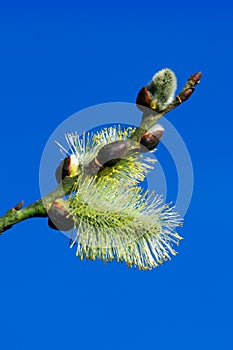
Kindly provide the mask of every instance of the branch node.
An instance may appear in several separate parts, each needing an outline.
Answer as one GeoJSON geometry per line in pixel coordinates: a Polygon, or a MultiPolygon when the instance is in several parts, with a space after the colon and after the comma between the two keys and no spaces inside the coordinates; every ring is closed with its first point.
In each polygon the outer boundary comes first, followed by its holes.
{"type": "Polygon", "coordinates": [[[180,104],[182,103],[182,101],[179,95],[176,96],[178,97],[176,97],[180,104]]]}

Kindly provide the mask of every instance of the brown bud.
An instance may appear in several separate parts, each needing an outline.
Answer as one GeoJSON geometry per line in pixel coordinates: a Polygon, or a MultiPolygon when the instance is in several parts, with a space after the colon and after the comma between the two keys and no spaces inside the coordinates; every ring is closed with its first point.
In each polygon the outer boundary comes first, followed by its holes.
{"type": "Polygon", "coordinates": [[[148,92],[147,86],[144,86],[139,92],[137,96],[136,103],[139,110],[143,111],[146,109],[143,107],[147,107],[150,108],[151,98],[149,91],[148,92]]]}
{"type": "Polygon", "coordinates": [[[126,140],[122,140],[120,141],[115,141],[108,144],[102,147],[98,153],[97,157],[96,158],[96,162],[103,166],[103,167],[115,165],[117,162],[125,156],[129,148],[129,144],[130,142],[126,140]]]}
{"type": "Polygon", "coordinates": [[[189,98],[194,91],[194,89],[192,88],[190,88],[188,89],[183,92],[183,96],[186,98],[189,98]]]}
{"type": "Polygon", "coordinates": [[[79,165],[78,166],[78,161],[76,156],[72,154],[71,156],[67,157],[63,160],[60,163],[56,170],[55,175],[57,182],[59,183],[67,176],[73,176],[77,173],[79,165]]]}
{"type": "Polygon", "coordinates": [[[198,84],[199,83],[202,76],[202,73],[200,72],[198,72],[190,76],[189,80],[190,80],[196,84],[194,86],[198,84]]]}
{"type": "Polygon", "coordinates": [[[56,170],[55,175],[57,182],[60,183],[65,177],[70,175],[70,157],[67,157],[63,160],[62,160],[56,170]]]}
{"type": "Polygon", "coordinates": [[[153,132],[149,132],[142,137],[140,141],[141,146],[142,146],[140,151],[143,152],[151,151],[152,150],[157,146],[161,139],[163,134],[164,129],[158,129],[153,132]]]}
{"type": "Polygon", "coordinates": [[[84,170],[84,174],[88,176],[92,176],[96,175],[101,168],[103,168],[102,164],[99,163],[96,157],[95,159],[94,159],[86,166],[84,170]]]}
{"type": "Polygon", "coordinates": [[[68,231],[74,228],[74,223],[73,219],[69,214],[66,203],[63,199],[57,199],[52,205],[48,211],[48,224],[50,228],[57,230],[64,231],[68,231]]]}
{"type": "Polygon", "coordinates": [[[18,211],[21,210],[24,204],[24,202],[22,199],[20,202],[15,205],[13,209],[14,211],[18,211]]]}
{"type": "Polygon", "coordinates": [[[189,88],[183,91],[176,97],[180,103],[184,102],[185,101],[191,96],[195,89],[193,88],[189,88]]]}

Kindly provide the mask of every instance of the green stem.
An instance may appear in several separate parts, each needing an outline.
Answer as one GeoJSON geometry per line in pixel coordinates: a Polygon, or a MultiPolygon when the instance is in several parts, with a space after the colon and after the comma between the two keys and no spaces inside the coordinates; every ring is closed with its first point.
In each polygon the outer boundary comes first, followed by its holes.
{"type": "MultiPolygon", "coordinates": [[[[37,217],[48,217],[47,212],[52,204],[56,199],[61,198],[65,195],[70,193],[76,180],[78,176],[78,175],[72,177],[66,177],[62,182],[56,189],[37,201],[22,209],[22,202],[17,205],[6,212],[0,219],[0,235],[5,231],[12,227],[13,225],[30,218],[37,217]]],[[[155,112],[154,110],[146,109],[150,112],[143,113],[142,120],[140,125],[131,136],[130,139],[134,141],[139,142],[142,136],[160,119],[166,114],[178,106],[189,98],[194,90],[194,86],[198,83],[201,77],[201,73],[199,72],[190,77],[184,87],[181,91],[172,102],[172,103],[168,105],[166,109],[159,113],[155,112]]],[[[135,152],[139,151],[136,147],[135,152]]]]}
{"type": "Polygon", "coordinates": [[[59,184],[57,188],[53,191],[48,194],[35,202],[22,209],[17,207],[18,205],[12,208],[5,213],[0,219],[0,235],[5,231],[12,227],[15,224],[30,218],[37,217],[48,217],[47,212],[50,207],[55,200],[64,196],[65,195],[70,193],[75,182],[78,176],[72,177],[66,177],[61,184],[59,184]]]}

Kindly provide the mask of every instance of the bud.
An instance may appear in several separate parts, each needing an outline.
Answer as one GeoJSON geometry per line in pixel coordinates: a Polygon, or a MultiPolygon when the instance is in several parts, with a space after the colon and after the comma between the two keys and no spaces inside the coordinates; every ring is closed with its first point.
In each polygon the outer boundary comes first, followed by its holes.
{"type": "Polygon", "coordinates": [[[158,112],[160,112],[165,109],[168,104],[172,102],[177,85],[177,82],[176,77],[173,71],[167,68],[165,68],[156,73],[153,77],[152,80],[147,87],[147,89],[151,97],[150,106],[150,107],[158,112]]]}
{"type": "Polygon", "coordinates": [[[195,89],[193,88],[189,88],[181,92],[180,93],[176,98],[180,103],[184,102],[185,101],[191,96],[195,89]]]}
{"type": "Polygon", "coordinates": [[[150,128],[146,134],[144,134],[140,141],[141,147],[140,151],[143,152],[145,152],[153,150],[157,146],[161,139],[164,131],[164,129],[160,124],[156,124],[151,128],[150,128]]]}
{"type": "Polygon", "coordinates": [[[121,140],[119,141],[115,141],[108,144],[102,147],[98,153],[96,160],[98,163],[104,167],[107,166],[112,166],[114,165],[127,154],[129,148],[130,142],[126,140],[121,140]]]}
{"type": "Polygon", "coordinates": [[[77,157],[73,154],[68,157],[67,157],[63,160],[62,160],[56,170],[55,174],[57,182],[59,183],[67,176],[74,176],[78,173],[79,167],[79,163],[77,157]]]}
{"type": "Polygon", "coordinates": [[[202,73],[200,72],[198,72],[190,76],[188,80],[193,82],[194,84],[195,82],[194,86],[198,84],[199,83],[202,76],[202,73]]]}
{"type": "Polygon", "coordinates": [[[20,202],[15,205],[13,209],[14,211],[18,211],[21,210],[24,204],[24,202],[22,199],[20,202]]]}
{"type": "Polygon", "coordinates": [[[69,216],[68,206],[64,199],[57,199],[52,205],[48,211],[48,218],[49,216],[48,222],[48,226],[53,229],[63,231],[68,231],[74,228],[74,222],[72,216],[69,216]]]}
{"type": "Polygon", "coordinates": [[[85,167],[84,174],[90,176],[95,176],[99,171],[105,167],[110,166],[114,166],[117,162],[123,158],[128,154],[130,143],[130,141],[126,140],[118,140],[105,145],[100,149],[96,157],[85,167]]]}
{"type": "Polygon", "coordinates": [[[136,103],[139,110],[144,111],[145,109],[144,107],[150,108],[151,98],[150,94],[147,88],[147,86],[144,86],[139,92],[137,96],[136,103]]]}

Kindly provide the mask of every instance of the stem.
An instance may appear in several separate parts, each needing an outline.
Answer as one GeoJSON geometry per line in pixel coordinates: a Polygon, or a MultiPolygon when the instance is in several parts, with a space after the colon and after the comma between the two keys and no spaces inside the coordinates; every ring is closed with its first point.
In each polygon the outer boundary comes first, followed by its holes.
{"type": "Polygon", "coordinates": [[[142,120],[141,123],[138,128],[136,128],[135,132],[132,134],[131,139],[135,141],[139,141],[144,134],[166,114],[171,111],[184,102],[191,96],[194,91],[194,87],[198,84],[201,78],[201,71],[190,76],[182,89],[179,93],[174,99],[164,110],[159,113],[149,108],[145,108],[145,110],[142,116],[142,120]]]}
{"type": "Polygon", "coordinates": [[[7,211],[0,219],[0,235],[5,231],[11,228],[15,224],[30,218],[37,217],[48,217],[47,212],[50,207],[55,200],[64,196],[65,195],[70,193],[77,178],[77,176],[72,177],[66,177],[62,182],[62,183],[57,186],[57,188],[45,196],[33,203],[25,207],[26,208],[21,209],[23,201],[21,202],[14,207],[7,211]]]}
{"type": "MultiPolygon", "coordinates": [[[[65,195],[70,193],[76,180],[79,175],[77,175],[73,177],[66,177],[57,187],[57,188],[42,198],[22,209],[23,202],[21,202],[10,209],[0,218],[0,235],[5,231],[12,227],[13,225],[30,218],[37,217],[48,217],[47,212],[48,210],[56,199],[61,198],[65,195]]],[[[201,78],[201,73],[199,72],[192,75],[187,81],[184,87],[176,97],[163,111],[159,113],[151,109],[147,108],[146,109],[142,116],[142,120],[139,126],[131,136],[130,139],[133,141],[139,142],[142,136],[156,123],[166,114],[178,106],[185,101],[192,95],[194,88],[199,82],[201,78]]],[[[94,163],[96,169],[96,165],[92,160],[91,164],[87,165],[87,169],[92,168],[94,163]]],[[[138,152],[138,147],[131,151],[134,152],[138,152]]]]}

